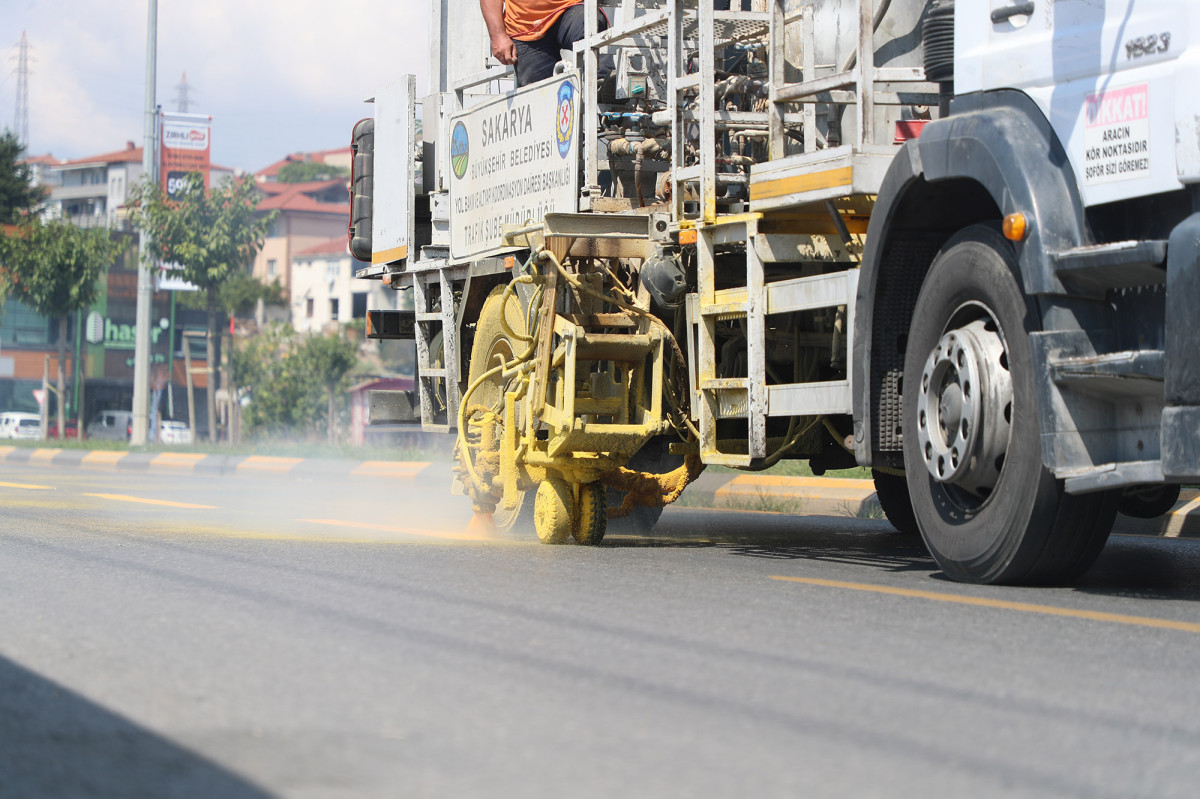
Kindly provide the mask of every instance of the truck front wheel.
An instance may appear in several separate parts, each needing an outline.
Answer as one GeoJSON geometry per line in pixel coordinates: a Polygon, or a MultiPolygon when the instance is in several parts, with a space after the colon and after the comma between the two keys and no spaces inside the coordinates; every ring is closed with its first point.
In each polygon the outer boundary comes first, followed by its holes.
{"type": "Polygon", "coordinates": [[[1116,510],[1117,497],[1113,492],[1070,496],[1041,462],[1038,412],[1028,330],[1038,315],[1021,290],[1013,247],[992,227],[972,226],[953,237],[935,259],[925,279],[912,318],[905,356],[903,403],[903,450],[910,499],[923,539],[940,568],[954,580],[978,583],[1057,583],[1072,580],[1088,568],[1107,540],[1116,510]]]}

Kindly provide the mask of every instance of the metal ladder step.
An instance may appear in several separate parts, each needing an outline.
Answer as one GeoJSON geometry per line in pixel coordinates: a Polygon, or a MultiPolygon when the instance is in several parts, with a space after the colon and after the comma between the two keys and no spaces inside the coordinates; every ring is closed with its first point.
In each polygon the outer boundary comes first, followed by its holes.
{"type": "Polygon", "coordinates": [[[1050,358],[1048,363],[1052,380],[1055,384],[1095,396],[1112,398],[1149,397],[1162,397],[1165,358],[1163,350],[1146,350],[1108,353],[1086,356],[1058,358],[1050,358]]]}
{"type": "Polygon", "coordinates": [[[1129,288],[1165,284],[1167,243],[1164,239],[1143,241],[1130,241],[1080,247],[1053,253],[1052,258],[1056,274],[1066,287],[1082,294],[1103,296],[1109,289],[1129,288]]]}

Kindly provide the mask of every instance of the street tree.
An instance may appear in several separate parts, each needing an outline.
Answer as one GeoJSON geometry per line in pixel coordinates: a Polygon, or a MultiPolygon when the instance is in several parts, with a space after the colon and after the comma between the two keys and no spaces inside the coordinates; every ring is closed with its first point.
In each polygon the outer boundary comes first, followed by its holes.
{"type": "Polygon", "coordinates": [[[336,178],[344,178],[348,180],[350,176],[350,170],[344,167],[317,162],[295,161],[283,166],[279,171],[277,178],[280,183],[286,183],[290,184],[329,180],[336,178]]]}
{"type": "Polygon", "coordinates": [[[335,444],[338,413],[338,397],[348,382],[347,377],[357,364],[356,345],[337,336],[317,336],[296,333],[289,324],[272,324],[234,353],[234,366],[239,385],[248,389],[252,397],[246,418],[248,428],[256,435],[312,436],[324,417],[329,441],[335,444]]]}
{"type": "Polygon", "coordinates": [[[300,355],[310,367],[313,374],[326,391],[328,403],[327,427],[329,444],[336,445],[337,398],[338,392],[347,374],[357,365],[357,347],[355,343],[344,339],[338,334],[326,336],[309,336],[300,349],[300,355]]]}
{"type": "Polygon", "coordinates": [[[16,136],[11,132],[4,132],[0,137],[0,224],[13,224],[20,220],[24,213],[35,207],[42,197],[41,190],[31,185],[31,173],[28,166],[20,162],[24,150],[16,136]]]}
{"type": "Polygon", "coordinates": [[[68,223],[56,220],[44,222],[35,217],[27,218],[11,236],[0,236],[0,276],[11,294],[39,314],[58,321],[57,413],[57,429],[60,440],[64,437],[65,364],[68,320],[71,314],[89,307],[97,298],[99,281],[127,245],[105,229],[82,229],[68,223]]]}
{"type": "MultiPolygon", "coordinates": [[[[217,306],[220,311],[239,318],[248,318],[254,314],[260,300],[266,305],[284,305],[283,289],[277,278],[269,284],[261,282],[248,273],[238,272],[221,285],[218,291],[217,306]]],[[[207,303],[206,296],[198,292],[183,291],[178,294],[179,301],[184,307],[205,310],[207,303]]]]}
{"type": "Polygon", "coordinates": [[[171,198],[159,185],[143,184],[135,191],[135,224],[150,237],[150,256],[154,262],[175,263],[181,277],[195,285],[204,293],[207,324],[207,365],[208,377],[207,408],[210,440],[216,441],[215,371],[216,367],[215,344],[218,334],[218,298],[221,287],[236,275],[246,273],[263,244],[276,213],[261,214],[256,211],[260,198],[252,176],[229,180],[207,191],[199,173],[191,173],[171,198]]]}

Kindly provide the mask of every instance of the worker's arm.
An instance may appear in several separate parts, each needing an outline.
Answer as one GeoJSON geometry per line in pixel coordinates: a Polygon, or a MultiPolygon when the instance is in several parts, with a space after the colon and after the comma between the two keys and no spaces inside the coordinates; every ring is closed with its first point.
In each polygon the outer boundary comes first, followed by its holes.
{"type": "Polygon", "coordinates": [[[492,55],[503,64],[510,65],[516,63],[516,47],[514,42],[506,33],[503,16],[503,0],[480,0],[480,7],[490,38],[492,55]]]}

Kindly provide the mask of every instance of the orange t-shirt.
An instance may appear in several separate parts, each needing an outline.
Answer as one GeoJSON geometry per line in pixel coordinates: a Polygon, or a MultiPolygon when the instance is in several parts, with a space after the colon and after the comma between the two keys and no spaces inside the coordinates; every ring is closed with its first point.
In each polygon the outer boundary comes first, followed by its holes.
{"type": "Polygon", "coordinates": [[[514,40],[533,41],[541,38],[549,27],[559,18],[564,11],[572,6],[580,4],[580,0],[505,0],[504,16],[506,33],[514,40]]]}

